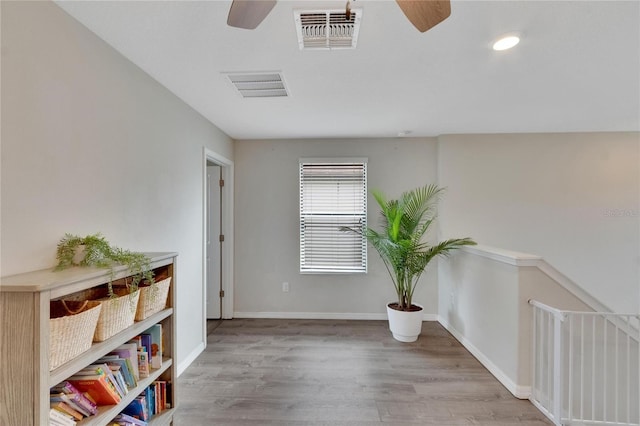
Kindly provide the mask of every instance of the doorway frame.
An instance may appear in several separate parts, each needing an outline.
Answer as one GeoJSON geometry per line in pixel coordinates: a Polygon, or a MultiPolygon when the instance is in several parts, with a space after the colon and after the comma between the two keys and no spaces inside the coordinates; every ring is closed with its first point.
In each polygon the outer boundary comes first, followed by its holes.
{"type": "Polygon", "coordinates": [[[234,162],[203,146],[202,174],[203,190],[203,214],[202,237],[202,258],[203,268],[202,291],[203,315],[203,339],[206,348],[207,339],[206,314],[207,280],[207,264],[206,260],[208,211],[207,206],[208,195],[207,186],[207,162],[214,163],[222,168],[222,177],[225,183],[222,193],[222,221],[221,232],[225,237],[221,250],[222,262],[222,289],[225,295],[222,299],[221,314],[221,319],[233,319],[233,296],[234,264],[233,260],[234,246],[234,221],[233,195],[234,191],[234,162]]]}

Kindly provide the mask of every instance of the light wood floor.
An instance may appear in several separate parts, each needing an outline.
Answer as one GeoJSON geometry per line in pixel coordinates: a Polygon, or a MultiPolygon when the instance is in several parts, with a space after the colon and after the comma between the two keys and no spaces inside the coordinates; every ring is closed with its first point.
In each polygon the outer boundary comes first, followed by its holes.
{"type": "Polygon", "coordinates": [[[222,425],[327,425],[363,426],[407,424],[430,425],[546,425],[551,424],[530,402],[516,399],[437,322],[425,322],[418,343],[397,343],[390,335],[386,321],[292,320],[235,319],[222,322],[209,336],[207,349],[179,378],[180,399],[175,424],[179,426],[222,425]]]}

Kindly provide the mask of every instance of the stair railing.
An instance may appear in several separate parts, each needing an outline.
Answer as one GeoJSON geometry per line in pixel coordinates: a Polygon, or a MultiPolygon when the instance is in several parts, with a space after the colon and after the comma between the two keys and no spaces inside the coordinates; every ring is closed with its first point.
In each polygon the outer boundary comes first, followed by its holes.
{"type": "Polygon", "coordinates": [[[640,374],[639,333],[640,315],[603,312],[585,312],[563,311],[531,299],[533,309],[532,384],[531,401],[556,425],[603,425],[640,426],[640,374]]]}

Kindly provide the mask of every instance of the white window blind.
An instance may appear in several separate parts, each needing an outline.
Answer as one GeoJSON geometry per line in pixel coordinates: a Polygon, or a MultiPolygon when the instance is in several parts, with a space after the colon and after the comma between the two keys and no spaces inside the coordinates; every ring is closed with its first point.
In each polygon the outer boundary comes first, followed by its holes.
{"type": "Polygon", "coordinates": [[[342,160],[338,159],[327,161],[300,160],[300,272],[305,273],[350,273],[367,271],[367,246],[366,237],[352,232],[340,231],[341,226],[361,230],[366,229],[367,184],[366,169],[366,160],[342,160]]]}

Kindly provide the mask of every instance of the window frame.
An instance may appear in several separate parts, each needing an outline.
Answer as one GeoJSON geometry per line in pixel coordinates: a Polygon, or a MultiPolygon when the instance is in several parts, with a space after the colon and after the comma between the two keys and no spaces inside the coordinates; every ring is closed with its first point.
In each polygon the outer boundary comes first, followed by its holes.
{"type": "MultiPolygon", "coordinates": [[[[340,260],[339,256],[333,265],[319,265],[324,261],[309,262],[307,255],[310,242],[307,236],[309,219],[319,219],[321,223],[323,218],[340,223],[335,226],[345,225],[358,226],[362,227],[363,231],[367,229],[367,175],[368,159],[364,157],[339,157],[335,158],[299,158],[299,268],[300,274],[366,274],[368,270],[367,240],[365,233],[357,234],[337,230],[332,235],[343,241],[349,238],[355,241],[354,243],[338,242],[335,247],[352,247],[351,251],[346,253],[343,258],[343,265],[339,264],[340,260]],[[361,169],[361,183],[353,193],[352,198],[346,197],[344,203],[337,202],[335,211],[321,213],[305,210],[305,183],[310,181],[308,171],[315,167],[330,167],[336,165],[336,174],[340,173],[338,168],[351,166],[361,169]],[[339,212],[348,205],[347,199],[354,204],[361,201],[361,208],[350,213],[339,212]],[[348,263],[349,255],[354,263],[350,266],[343,266],[348,263]],[[349,218],[353,219],[352,223],[348,223],[349,218]]],[[[357,174],[345,175],[342,180],[336,175],[336,182],[350,183],[357,174]]],[[[321,251],[322,242],[315,249],[321,251]]]]}

